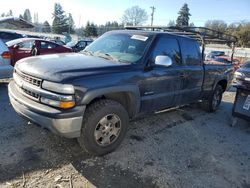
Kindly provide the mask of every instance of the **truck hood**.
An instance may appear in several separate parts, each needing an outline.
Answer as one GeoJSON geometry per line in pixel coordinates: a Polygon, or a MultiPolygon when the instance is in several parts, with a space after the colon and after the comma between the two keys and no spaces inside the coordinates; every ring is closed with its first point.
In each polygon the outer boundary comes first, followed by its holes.
{"type": "Polygon", "coordinates": [[[20,60],[16,63],[15,68],[20,71],[29,75],[39,78],[43,79],[57,82],[61,82],[79,77],[90,75],[110,73],[116,72],[119,70],[125,70],[120,66],[127,66],[131,64],[127,64],[116,62],[93,56],[88,56],[83,54],[77,53],[65,53],[63,54],[44,55],[26,58],[20,60]]]}

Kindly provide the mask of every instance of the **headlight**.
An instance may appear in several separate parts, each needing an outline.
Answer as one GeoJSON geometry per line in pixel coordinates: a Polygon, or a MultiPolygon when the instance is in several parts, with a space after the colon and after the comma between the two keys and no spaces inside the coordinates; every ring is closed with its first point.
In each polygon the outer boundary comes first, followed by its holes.
{"type": "Polygon", "coordinates": [[[43,81],[42,85],[42,89],[43,88],[47,90],[52,91],[59,93],[66,94],[74,94],[75,91],[73,85],[65,84],[61,84],[47,81],[43,81]]]}
{"type": "Polygon", "coordinates": [[[243,79],[244,81],[245,77],[244,73],[239,72],[235,72],[234,74],[234,78],[237,79],[243,79]]]}
{"type": "Polygon", "coordinates": [[[74,107],[75,106],[75,102],[74,100],[70,101],[58,101],[50,99],[49,99],[42,97],[40,98],[42,99],[40,99],[42,103],[47,104],[51,106],[53,106],[65,109],[74,107]]]}

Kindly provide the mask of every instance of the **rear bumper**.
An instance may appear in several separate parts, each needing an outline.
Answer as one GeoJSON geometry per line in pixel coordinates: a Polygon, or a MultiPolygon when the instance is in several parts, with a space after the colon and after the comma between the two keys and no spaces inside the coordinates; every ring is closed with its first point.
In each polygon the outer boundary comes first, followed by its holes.
{"type": "Polygon", "coordinates": [[[13,75],[13,67],[10,65],[0,65],[0,79],[9,78],[11,78],[13,75]]]}
{"type": "Polygon", "coordinates": [[[13,107],[17,113],[33,122],[42,126],[43,127],[47,128],[54,133],[68,138],[75,138],[80,136],[82,123],[82,118],[85,110],[85,106],[78,106],[70,110],[66,111],[62,111],[34,101],[20,94],[17,89],[14,81],[11,81],[8,87],[10,101],[13,107]]]}

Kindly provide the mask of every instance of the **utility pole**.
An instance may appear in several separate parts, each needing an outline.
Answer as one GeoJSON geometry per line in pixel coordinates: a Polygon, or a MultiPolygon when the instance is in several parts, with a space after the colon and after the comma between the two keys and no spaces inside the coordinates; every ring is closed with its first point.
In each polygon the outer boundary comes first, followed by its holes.
{"type": "Polygon", "coordinates": [[[156,8],[153,6],[149,7],[152,9],[151,18],[151,26],[153,26],[154,14],[156,8]]]}

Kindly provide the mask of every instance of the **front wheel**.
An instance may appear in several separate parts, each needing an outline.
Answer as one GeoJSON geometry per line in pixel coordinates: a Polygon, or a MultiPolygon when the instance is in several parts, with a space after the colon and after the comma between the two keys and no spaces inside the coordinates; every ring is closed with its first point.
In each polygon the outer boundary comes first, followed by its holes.
{"type": "Polygon", "coordinates": [[[82,127],[81,135],[78,139],[80,146],[86,151],[91,154],[96,155],[103,155],[108,153],[116,149],[120,144],[124,138],[127,130],[128,122],[128,113],[121,104],[115,101],[109,100],[100,100],[95,102],[88,107],[84,116],[82,127]]]}
{"type": "Polygon", "coordinates": [[[219,85],[218,84],[212,94],[208,100],[203,101],[203,105],[206,111],[211,112],[215,112],[218,108],[220,104],[222,99],[223,91],[222,87],[219,85]]]}

